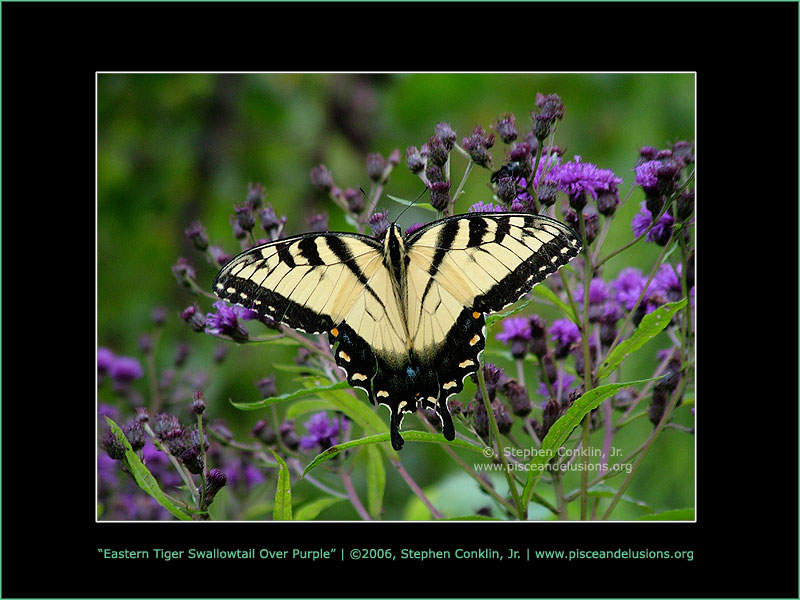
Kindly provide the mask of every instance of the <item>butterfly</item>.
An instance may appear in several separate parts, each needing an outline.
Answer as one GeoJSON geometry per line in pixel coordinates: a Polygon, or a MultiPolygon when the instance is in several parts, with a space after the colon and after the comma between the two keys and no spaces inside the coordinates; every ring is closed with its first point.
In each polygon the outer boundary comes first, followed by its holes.
{"type": "Polygon", "coordinates": [[[343,370],[350,385],[365,391],[371,402],[386,405],[390,411],[390,440],[395,451],[404,445],[400,431],[403,415],[420,407],[434,409],[441,422],[444,438],[452,441],[456,433],[446,399],[462,391],[464,379],[478,370],[486,339],[485,315],[505,308],[578,255],[582,247],[579,236],[570,227],[544,215],[521,213],[470,213],[443,218],[423,226],[406,237],[395,223],[379,238],[355,233],[337,232],[306,233],[256,246],[237,255],[220,270],[212,284],[215,295],[300,331],[315,334],[327,334],[336,364],[343,370]]]}

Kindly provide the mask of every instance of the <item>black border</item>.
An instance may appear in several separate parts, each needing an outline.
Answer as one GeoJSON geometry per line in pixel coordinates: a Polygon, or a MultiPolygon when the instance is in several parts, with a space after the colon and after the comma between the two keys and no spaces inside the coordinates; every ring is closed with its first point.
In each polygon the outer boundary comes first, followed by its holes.
{"type": "Polygon", "coordinates": [[[3,265],[5,300],[3,307],[2,597],[742,597],[797,597],[797,354],[775,344],[797,328],[796,314],[797,234],[797,5],[792,3],[432,4],[7,3],[2,3],[3,265]],[[698,153],[705,169],[698,176],[698,280],[704,283],[698,365],[703,427],[698,442],[698,523],[694,524],[279,524],[98,524],[93,521],[94,475],[77,467],[95,452],[93,391],[94,347],[91,303],[94,175],[94,79],[97,70],[296,70],[674,70],[698,72],[698,153]],[[283,547],[475,547],[476,538],[503,545],[539,548],[616,547],[694,550],[694,561],[547,561],[539,563],[436,561],[418,563],[356,562],[278,563],[273,571],[261,561],[150,561],[145,564],[101,559],[96,548],[283,547]],[[757,428],[778,414],[787,425],[761,454],[757,428]],[[31,281],[29,261],[41,261],[64,281],[31,281]],[[748,308],[758,317],[777,303],[783,310],[779,327],[753,323],[748,308]],[[64,350],[81,357],[77,369],[64,350]],[[720,319],[727,307],[738,320],[720,319]],[[782,283],[769,299],[758,296],[782,283]],[[778,341],[765,339],[778,328],[778,341]]]}

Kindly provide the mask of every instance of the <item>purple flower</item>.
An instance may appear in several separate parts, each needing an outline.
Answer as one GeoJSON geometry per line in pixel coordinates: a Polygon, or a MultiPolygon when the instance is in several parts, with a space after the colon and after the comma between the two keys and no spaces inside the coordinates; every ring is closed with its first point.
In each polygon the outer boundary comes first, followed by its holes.
{"type": "Polygon", "coordinates": [[[340,428],[338,420],[336,418],[329,420],[325,412],[320,412],[315,414],[307,421],[304,424],[309,435],[301,437],[300,446],[303,450],[307,450],[319,444],[323,449],[327,449],[336,443],[335,437],[339,432],[340,428]]]}
{"type": "MultiPolygon", "coordinates": [[[[598,305],[604,303],[609,297],[609,290],[607,284],[600,278],[595,278],[591,280],[589,288],[589,301],[590,305],[598,305]]],[[[581,309],[583,308],[584,292],[583,285],[576,287],[576,298],[581,309]]]]}
{"type": "MultiPolygon", "coordinates": [[[[551,178],[557,182],[559,189],[568,195],[571,201],[589,195],[596,201],[598,197],[598,192],[603,191],[616,195],[618,186],[623,180],[615,176],[610,169],[599,169],[595,164],[580,162],[580,156],[575,156],[575,162],[565,163],[554,168],[551,173],[551,178]]],[[[572,206],[579,211],[584,206],[572,206]]]]}
{"type": "MultiPolygon", "coordinates": [[[[572,375],[560,369],[559,369],[557,377],[555,381],[551,383],[555,397],[564,403],[569,397],[569,393],[572,391],[570,387],[576,378],[572,375]]],[[[546,384],[541,382],[538,390],[540,395],[547,397],[549,396],[546,384]]]]}
{"type": "Polygon", "coordinates": [[[110,349],[103,347],[97,349],[97,365],[98,375],[99,379],[103,375],[107,374],[115,358],[113,353],[110,349]]]}
{"type": "Polygon", "coordinates": [[[373,237],[380,238],[387,230],[389,226],[388,213],[375,212],[367,219],[373,231],[373,237]]]}
{"type": "Polygon", "coordinates": [[[492,203],[485,204],[481,201],[480,201],[469,207],[469,212],[475,213],[476,212],[505,212],[505,209],[500,205],[496,205],[496,206],[492,203]]]}
{"type": "MultiPolygon", "coordinates": [[[[560,165],[560,156],[550,148],[548,147],[543,150],[537,170],[533,180],[534,188],[538,189],[543,177],[545,182],[550,182],[557,184],[556,180],[553,177],[553,173],[560,165]]],[[[531,171],[535,160],[535,155],[531,157],[531,171]]]]}
{"type": "Polygon", "coordinates": [[[242,342],[247,340],[249,336],[247,329],[238,320],[249,320],[258,318],[258,313],[242,307],[228,304],[222,301],[214,302],[213,308],[218,309],[216,313],[209,313],[206,318],[205,332],[213,336],[225,335],[229,336],[235,340],[242,342]]]}
{"type": "Polygon", "coordinates": [[[132,357],[120,356],[122,357],[115,357],[109,369],[110,374],[115,383],[124,385],[142,377],[143,370],[138,360],[132,357]]]}
{"type": "Polygon", "coordinates": [[[531,331],[529,318],[524,317],[515,317],[505,319],[502,324],[504,331],[495,337],[503,343],[509,343],[514,340],[527,341],[531,339],[531,331]]]}
{"type": "MultiPolygon", "coordinates": [[[[672,235],[674,218],[667,212],[662,215],[657,224],[647,233],[645,242],[655,242],[659,245],[665,245],[672,235]]],[[[640,211],[633,218],[631,225],[635,237],[639,237],[650,227],[653,217],[651,212],[646,205],[646,201],[642,201],[640,211]]]]}
{"type": "Polygon", "coordinates": [[[511,345],[511,353],[514,358],[523,358],[527,351],[529,342],[531,338],[531,328],[529,319],[526,317],[515,317],[503,320],[503,331],[495,337],[502,342],[511,345]]]}
{"type": "Polygon", "coordinates": [[[615,299],[621,307],[628,311],[632,310],[643,290],[646,280],[639,269],[630,267],[622,270],[617,277],[610,285],[614,293],[615,299]]]}
{"type": "Polygon", "coordinates": [[[647,192],[658,192],[658,170],[661,164],[661,162],[657,160],[651,160],[641,164],[635,168],[636,175],[635,179],[635,183],[643,188],[647,192]]]}
{"type": "Polygon", "coordinates": [[[653,279],[651,286],[653,290],[660,292],[665,296],[668,301],[673,302],[679,300],[683,297],[683,292],[680,277],[682,270],[682,264],[677,265],[677,273],[671,264],[662,264],[653,279]]]}
{"type": "Polygon", "coordinates": [[[550,325],[551,340],[556,341],[560,344],[570,344],[580,340],[580,332],[576,324],[568,319],[557,319],[550,325]]]}
{"type": "Polygon", "coordinates": [[[555,353],[556,358],[562,358],[566,356],[572,344],[580,340],[580,332],[577,326],[573,322],[568,319],[559,319],[552,322],[550,329],[551,337],[550,339],[557,342],[555,353]]]}

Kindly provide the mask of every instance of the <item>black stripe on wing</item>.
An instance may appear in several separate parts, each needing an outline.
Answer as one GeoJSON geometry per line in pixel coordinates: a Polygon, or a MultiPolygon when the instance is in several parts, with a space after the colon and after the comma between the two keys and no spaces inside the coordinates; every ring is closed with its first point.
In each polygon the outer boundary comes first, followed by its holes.
{"type": "Polygon", "coordinates": [[[246,250],[229,261],[218,273],[212,285],[212,291],[221,298],[249,309],[295,329],[309,333],[327,333],[335,324],[330,315],[311,308],[308,304],[313,302],[320,306],[324,304],[337,286],[337,282],[328,282],[332,288],[319,289],[325,270],[337,265],[344,264],[352,275],[375,297],[375,293],[369,286],[355,260],[362,254],[356,254],[348,247],[347,238],[354,239],[361,243],[365,251],[381,253],[381,245],[372,238],[356,234],[325,232],[313,234],[305,234],[272,242],[246,250]],[[320,254],[318,243],[320,239],[324,240],[324,245],[337,260],[333,262],[326,262],[320,254]],[[275,291],[288,276],[294,283],[289,294],[275,291]],[[284,274],[276,284],[268,287],[264,283],[278,268],[284,274]],[[297,289],[305,290],[301,296],[294,293],[297,289]],[[249,276],[242,277],[235,275],[246,271],[249,276]],[[314,286],[309,292],[307,285],[314,286]]]}

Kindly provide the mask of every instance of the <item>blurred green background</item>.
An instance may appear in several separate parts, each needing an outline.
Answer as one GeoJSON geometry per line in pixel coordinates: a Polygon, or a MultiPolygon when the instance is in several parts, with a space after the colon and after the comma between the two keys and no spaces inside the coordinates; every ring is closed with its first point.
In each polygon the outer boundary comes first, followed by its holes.
{"type": "MultiPolygon", "coordinates": [[[[156,359],[160,369],[170,368],[177,343],[191,343],[190,370],[210,372],[215,339],[191,332],[177,315],[197,298],[176,283],[170,268],[181,255],[194,263],[199,283],[209,289],[215,271],[184,237],[183,230],[197,218],[205,225],[211,241],[233,254],[240,250],[228,223],[234,204],[245,201],[248,182],[262,182],[277,215],[287,215],[286,235],[307,231],[307,216],[324,211],[330,215],[330,230],[350,229],[334,204],[311,188],[309,168],[324,162],[339,187],[369,187],[363,161],[369,152],[388,153],[425,143],[439,122],[447,121],[462,139],[479,123],[486,129],[503,113],[514,113],[522,137],[528,129],[536,92],[559,94],[567,110],[554,142],[566,150],[564,161],[577,155],[622,177],[621,196],[631,189],[638,150],[643,144],[665,148],[669,142],[694,139],[694,74],[99,74],[97,84],[97,235],[98,345],[140,358],[136,338],[149,330],[152,307],[167,306],[169,315],[156,359]]],[[[284,346],[230,346],[228,358],[204,386],[211,419],[224,418],[238,438],[245,438],[259,415],[232,410],[227,399],[246,402],[259,399],[253,382],[272,373],[271,363],[292,361],[293,350],[284,346]]],[[[645,499],[656,510],[694,506],[694,442],[692,436],[668,429],[662,435],[626,494],[645,499]]],[[[488,495],[447,493],[448,485],[478,490],[437,446],[426,444],[407,444],[402,456],[410,474],[446,507],[456,499],[470,506],[451,509],[463,515],[490,504],[488,495]]],[[[387,468],[386,519],[422,516],[406,485],[391,468],[387,468]]],[[[603,276],[607,282],[627,265],[649,270],[660,249],[641,244],[607,263],[603,276]]],[[[644,196],[638,188],[618,214],[604,248],[609,251],[631,239],[630,222],[644,196]]],[[[477,200],[490,201],[489,172],[476,167],[455,210],[462,213],[477,200]]],[[[413,199],[423,190],[419,179],[406,169],[404,159],[392,174],[384,193],[413,199]]],[[[669,344],[663,335],[624,369],[624,378],[650,377],[655,364],[655,350],[669,344]]],[[[621,434],[618,445],[624,449],[637,447],[649,433],[651,425],[645,420],[621,434]]],[[[323,518],[356,518],[354,511],[342,503],[323,512],[323,518]]],[[[495,341],[486,357],[514,373],[513,364],[498,353],[503,348],[495,341]]],[[[639,517],[642,510],[622,503],[613,514],[619,519],[639,517]]],[[[467,162],[454,152],[451,164],[455,187],[467,162]]],[[[401,221],[402,226],[430,218],[430,212],[408,211],[401,221]]],[[[278,373],[278,393],[294,390],[290,376],[278,373]]],[[[504,162],[504,145],[498,140],[492,150],[496,169],[504,162]]],[[[317,491],[300,482],[294,497],[311,498],[317,491]]],[[[401,207],[389,200],[381,207],[396,215],[401,207]]],[[[677,419],[691,423],[687,409],[678,409],[677,419]]],[[[564,489],[576,487],[578,478],[568,475],[564,489]]],[[[202,310],[211,311],[211,300],[198,298],[202,310]]],[[[415,417],[408,416],[403,426],[418,429],[415,417]]],[[[461,399],[466,402],[473,388],[468,385],[461,399]]],[[[557,314],[542,311],[548,320],[557,314]]]]}

